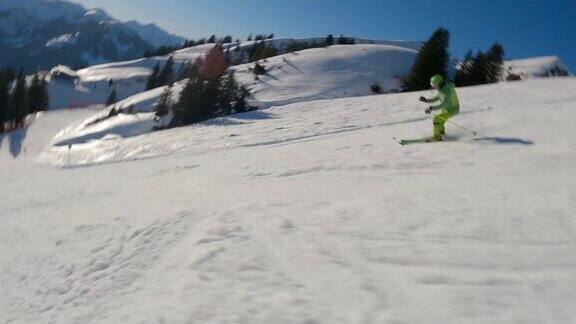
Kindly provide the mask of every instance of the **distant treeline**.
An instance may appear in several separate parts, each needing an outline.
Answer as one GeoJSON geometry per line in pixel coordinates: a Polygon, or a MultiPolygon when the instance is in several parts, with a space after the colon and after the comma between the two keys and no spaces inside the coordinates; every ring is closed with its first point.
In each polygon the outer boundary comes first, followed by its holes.
{"type": "MultiPolygon", "coordinates": [[[[179,45],[171,46],[161,46],[155,49],[144,51],[143,57],[165,56],[178,50],[195,46],[207,44],[222,44],[241,43],[240,38],[233,41],[233,37],[229,35],[222,37],[213,35],[208,38],[203,38],[196,40],[190,39],[179,45]]],[[[350,45],[355,44],[354,38],[348,37],[342,35],[336,38],[332,35],[328,35],[324,40],[319,42],[315,41],[309,42],[292,42],[288,45],[287,52],[293,52],[313,48],[330,46],[335,44],[342,45],[350,45]]],[[[272,46],[265,46],[263,41],[274,38],[274,33],[269,34],[256,34],[254,37],[251,33],[246,39],[246,41],[255,41],[254,47],[249,49],[250,53],[248,57],[250,62],[269,57],[277,55],[277,49],[273,48],[276,52],[271,51],[272,46]]],[[[236,51],[243,50],[237,46],[236,51]]]]}
{"type": "MultiPolygon", "coordinates": [[[[213,35],[208,38],[202,38],[197,40],[191,39],[187,40],[180,45],[170,46],[161,46],[155,49],[151,50],[146,50],[143,55],[144,57],[163,56],[167,55],[175,51],[182,49],[200,45],[209,44],[226,44],[233,43],[233,39],[231,35],[220,37],[213,35]]],[[[253,37],[251,33],[246,40],[249,41],[258,41],[275,38],[272,32],[271,34],[258,34],[253,37]]],[[[235,43],[239,43],[242,41],[240,39],[236,39],[235,43]]]]}

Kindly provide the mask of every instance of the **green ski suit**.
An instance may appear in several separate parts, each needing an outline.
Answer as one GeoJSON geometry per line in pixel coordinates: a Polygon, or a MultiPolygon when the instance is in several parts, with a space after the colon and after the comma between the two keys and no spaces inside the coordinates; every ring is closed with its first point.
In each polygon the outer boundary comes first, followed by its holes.
{"type": "Polygon", "coordinates": [[[425,101],[429,103],[440,102],[438,105],[430,107],[432,111],[440,109],[440,113],[434,116],[433,121],[433,135],[435,140],[440,140],[443,134],[445,134],[445,122],[450,118],[458,114],[460,109],[459,104],[459,100],[453,83],[449,82],[444,82],[442,88],[438,91],[438,95],[425,101]]]}

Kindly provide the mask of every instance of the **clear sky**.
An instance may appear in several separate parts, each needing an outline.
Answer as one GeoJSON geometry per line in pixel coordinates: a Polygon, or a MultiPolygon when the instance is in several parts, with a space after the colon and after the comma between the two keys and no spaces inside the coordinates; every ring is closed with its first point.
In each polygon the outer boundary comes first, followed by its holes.
{"type": "Polygon", "coordinates": [[[454,57],[462,57],[468,49],[486,49],[495,41],[501,42],[505,48],[508,59],[553,54],[559,55],[572,71],[576,74],[576,0],[484,0],[480,1],[452,0],[433,1],[423,0],[73,0],[91,8],[102,8],[115,18],[122,20],[135,19],[143,23],[153,22],[167,30],[188,38],[208,37],[213,34],[228,35],[243,39],[250,33],[274,33],[278,37],[303,37],[345,34],[349,36],[383,39],[425,40],[438,27],[442,26],[451,32],[451,51],[454,57]]]}

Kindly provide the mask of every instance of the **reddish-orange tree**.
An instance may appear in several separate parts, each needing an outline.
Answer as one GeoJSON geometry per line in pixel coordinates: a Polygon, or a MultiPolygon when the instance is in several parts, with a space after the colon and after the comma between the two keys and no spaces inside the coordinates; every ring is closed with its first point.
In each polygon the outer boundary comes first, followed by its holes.
{"type": "Polygon", "coordinates": [[[222,47],[219,45],[215,45],[207,54],[204,60],[201,64],[200,69],[200,73],[205,77],[211,79],[217,79],[223,76],[226,71],[228,67],[224,53],[222,47]]]}

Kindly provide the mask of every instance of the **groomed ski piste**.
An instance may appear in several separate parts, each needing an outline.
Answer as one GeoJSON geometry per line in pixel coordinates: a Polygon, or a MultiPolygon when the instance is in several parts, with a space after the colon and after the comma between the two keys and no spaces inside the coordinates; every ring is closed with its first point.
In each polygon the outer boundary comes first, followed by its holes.
{"type": "Polygon", "coordinates": [[[425,92],[301,102],[222,118],[196,125],[130,137],[112,136],[68,147],[51,146],[52,140],[66,125],[78,125],[95,112],[83,110],[62,110],[41,114],[28,129],[1,137],[0,210],[0,323],[569,323],[576,320],[576,224],[575,165],[576,81],[571,78],[555,78],[458,89],[463,112],[453,120],[480,133],[476,137],[448,124],[449,142],[400,147],[392,138],[429,135],[432,122],[416,99],[425,92]]]}

